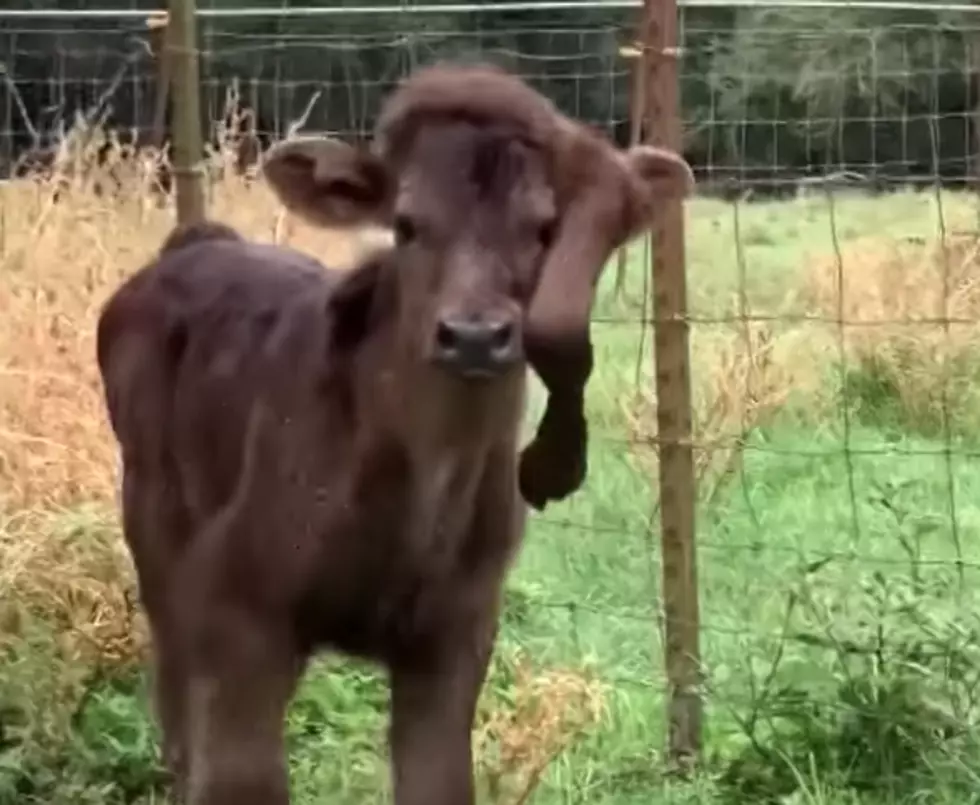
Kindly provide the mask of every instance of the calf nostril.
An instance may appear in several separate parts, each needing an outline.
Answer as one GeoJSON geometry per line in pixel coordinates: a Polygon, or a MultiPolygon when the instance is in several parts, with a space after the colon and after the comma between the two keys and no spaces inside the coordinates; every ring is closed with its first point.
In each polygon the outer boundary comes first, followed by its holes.
{"type": "Polygon", "coordinates": [[[450,324],[441,320],[437,325],[436,334],[436,341],[439,348],[446,351],[455,349],[458,344],[458,337],[456,329],[450,324]]]}
{"type": "Polygon", "coordinates": [[[490,346],[494,351],[498,351],[506,349],[510,347],[512,341],[513,331],[513,325],[507,322],[499,322],[491,325],[490,346]]]}

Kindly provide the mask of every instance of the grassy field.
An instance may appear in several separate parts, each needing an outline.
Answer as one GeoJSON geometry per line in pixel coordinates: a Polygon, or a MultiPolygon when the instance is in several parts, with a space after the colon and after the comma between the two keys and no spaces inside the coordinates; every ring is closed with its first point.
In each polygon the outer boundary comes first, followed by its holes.
{"type": "MultiPolygon", "coordinates": [[[[656,505],[655,400],[651,394],[651,332],[642,326],[647,271],[643,246],[633,249],[622,294],[607,271],[596,315],[597,369],[589,390],[592,437],[588,485],[572,499],[536,518],[509,586],[503,631],[478,724],[480,777],[488,803],[782,803],[977,803],[980,779],[976,691],[980,675],[975,569],[980,559],[980,384],[976,324],[980,293],[976,206],[968,197],[908,192],[875,199],[853,197],[739,205],[697,199],[688,204],[689,273],[700,488],[699,541],[707,715],[705,770],[690,783],[663,774],[664,688],[658,610],[660,578],[658,532],[649,526],[656,505]]],[[[49,188],[10,183],[0,192],[0,805],[164,802],[142,666],[146,643],[114,509],[115,460],[95,373],[92,330],[100,301],[157,247],[172,215],[135,192],[113,199],[78,184],[53,205],[49,188]]],[[[371,803],[388,801],[383,738],[386,689],[373,669],[334,659],[317,664],[291,707],[289,730],[295,802],[371,803]]],[[[259,239],[283,241],[339,262],[352,261],[357,244],[283,222],[267,191],[228,180],[215,186],[213,214],[259,239]]]]}

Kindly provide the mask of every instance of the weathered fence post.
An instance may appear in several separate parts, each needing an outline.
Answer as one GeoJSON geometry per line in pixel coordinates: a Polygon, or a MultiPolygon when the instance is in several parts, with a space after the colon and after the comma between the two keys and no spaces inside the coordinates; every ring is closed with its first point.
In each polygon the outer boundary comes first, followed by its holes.
{"type": "MultiPolygon", "coordinates": [[[[656,212],[652,271],[654,291],[655,355],[659,457],[659,483],[662,536],[662,588],[666,677],[668,684],[668,725],[667,748],[670,761],[678,771],[687,770],[699,757],[701,748],[702,708],[700,685],[699,610],[695,542],[696,489],[692,440],[692,414],[683,203],[680,199],[665,200],[656,212]]],[[[682,148],[682,126],[678,79],[677,10],[675,0],[644,0],[643,27],[644,64],[647,71],[645,136],[653,144],[677,150],[682,148]]]]}
{"type": "Polygon", "coordinates": [[[151,135],[150,144],[157,149],[163,148],[167,135],[167,108],[171,94],[172,70],[170,41],[172,33],[168,12],[164,11],[152,12],[146,23],[149,33],[150,49],[156,68],[155,96],[151,124],[151,135]]]}
{"type": "Polygon", "coordinates": [[[205,215],[202,173],[203,150],[200,103],[200,93],[195,0],[169,0],[171,33],[167,38],[167,47],[172,73],[173,144],[177,215],[179,224],[201,221],[205,215]]]}

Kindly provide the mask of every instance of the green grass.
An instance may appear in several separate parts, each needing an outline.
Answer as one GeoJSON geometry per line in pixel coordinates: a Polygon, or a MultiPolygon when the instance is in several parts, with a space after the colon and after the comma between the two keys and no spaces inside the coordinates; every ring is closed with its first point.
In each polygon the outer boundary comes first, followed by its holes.
{"type": "MultiPolygon", "coordinates": [[[[656,503],[655,486],[627,442],[622,409],[637,386],[652,383],[651,335],[640,341],[637,328],[646,271],[641,247],[634,249],[624,298],[612,298],[612,270],[604,277],[594,330],[598,364],[589,392],[592,435],[588,485],[570,500],[533,519],[508,591],[501,638],[489,687],[492,697],[504,702],[513,692],[513,659],[520,648],[540,667],[589,667],[607,686],[605,716],[552,764],[531,801],[544,805],[625,805],[778,802],[829,805],[980,802],[980,755],[972,729],[977,713],[970,695],[980,667],[976,566],[980,566],[980,468],[975,457],[943,454],[943,444],[862,418],[845,437],[843,414],[819,419],[794,410],[751,433],[738,470],[697,513],[703,656],[707,675],[704,772],[688,783],[664,775],[665,684],[659,623],[660,577],[659,530],[649,522],[656,503]]],[[[38,648],[14,647],[0,673],[0,804],[159,802],[154,739],[142,676],[88,681],[88,697],[73,713],[39,712],[24,699],[44,699],[45,668],[58,661],[38,648]]],[[[735,209],[729,204],[697,200],[688,207],[689,277],[692,311],[709,319],[729,314],[743,274],[749,303],[756,312],[785,313],[806,262],[833,254],[828,203],[818,199],[743,206],[737,212],[743,252],[735,250],[735,209]]],[[[315,666],[290,710],[289,743],[297,804],[385,802],[384,732],[386,691],[377,673],[358,665],[331,660],[315,666]]],[[[927,236],[935,231],[935,197],[908,193],[884,199],[841,198],[834,207],[841,246],[859,237],[927,236]]],[[[699,325],[692,337],[696,381],[699,369],[699,325]]]]}

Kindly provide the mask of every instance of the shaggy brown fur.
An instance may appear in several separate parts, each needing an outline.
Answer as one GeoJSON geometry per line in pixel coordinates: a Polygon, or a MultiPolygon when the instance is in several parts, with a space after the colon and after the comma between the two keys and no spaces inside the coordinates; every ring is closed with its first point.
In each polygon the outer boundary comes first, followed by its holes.
{"type": "Polygon", "coordinates": [[[265,176],[288,208],[324,225],[380,222],[394,227],[396,243],[343,274],[289,249],[249,242],[224,225],[210,223],[174,231],[155,260],[119,287],[98,320],[98,356],[110,419],[122,451],[124,528],[156,648],[156,701],[178,795],[191,805],[287,805],[283,723],[285,710],[309,657],[322,647],[372,659],[388,669],[392,689],[390,743],[396,805],[473,805],[470,728],[493,645],[503,581],[523,534],[524,498],[539,506],[573,492],[584,474],[585,430],[581,396],[592,363],[587,329],[594,283],[609,252],[642,227],[657,192],[683,192],[690,172],[678,156],[649,148],[622,153],[566,119],[519,81],[495,69],[441,66],[417,73],[387,102],[373,151],[326,140],[296,140],[276,146],[266,158],[265,176]],[[551,390],[548,409],[535,441],[518,460],[527,357],[551,390]]]}

